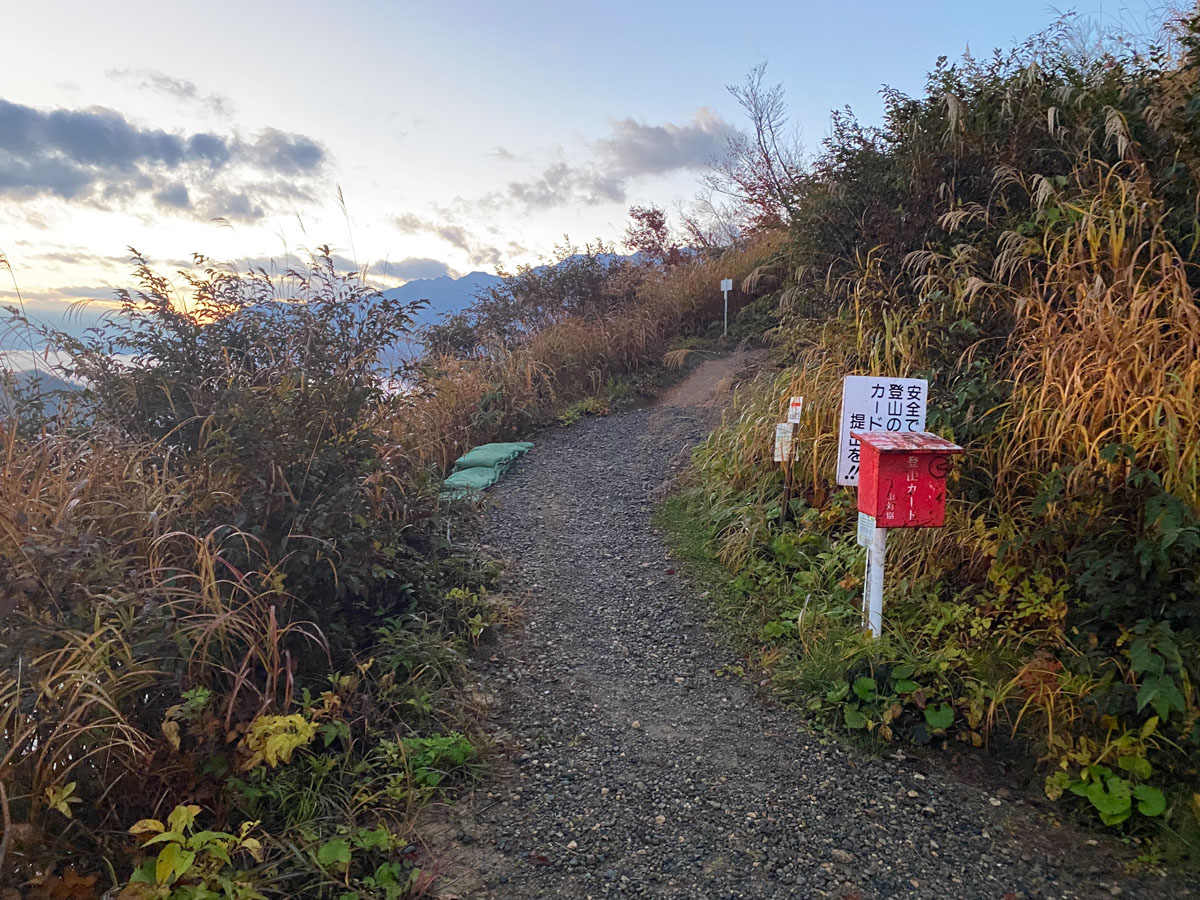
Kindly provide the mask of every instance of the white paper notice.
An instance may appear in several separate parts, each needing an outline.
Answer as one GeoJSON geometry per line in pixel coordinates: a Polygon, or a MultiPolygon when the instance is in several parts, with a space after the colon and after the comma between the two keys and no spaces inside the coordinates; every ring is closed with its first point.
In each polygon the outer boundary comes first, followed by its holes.
{"type": "Polygon", "coordinates": [[[776,427],[774,447],[774,462],[790,461],[793,457],[793,441],[795,426],[791,423],[779,423],[776,427]]]}
{"type": "Polygon", "coordinates": [[[857,542],[859,546],[869,547],[873,539],[876,523],[876,518],[859,511],[858,517],[857,534],[857,542]]]}

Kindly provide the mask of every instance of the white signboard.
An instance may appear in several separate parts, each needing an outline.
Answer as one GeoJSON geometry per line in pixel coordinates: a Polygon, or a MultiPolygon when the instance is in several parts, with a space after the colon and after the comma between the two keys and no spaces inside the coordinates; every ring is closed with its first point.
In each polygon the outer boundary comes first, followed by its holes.
{"type": "Polygon", "coordinates": [[[795,426],[791,423],[780,423],[776,426],[774,446],[774,462],[781,462],[793,460],[793,441],[795,426]]]}
{"type": "Polygon", "coordinates": [[[876,431],[911,432],[925,431],[928,383],[925,379],[894,378],[882,376],[847,376],[844,381],[840,427],[837,484],[852,486],[858,485],[860,443],[851,437],[851,431],[867,432],[876,431]]]}
{"type": "Polygon", "coordinates": [[[867,547],[871,546],[876,526],[876,518],[859,511],[858,515],[857,538],[857,542],[859,546],[867,547]]]}
{"type": "Polygon", "coordinates": [[[799,423],[801,419],[803,404],[803,397],[790,397],[787,419],[788,423],[799,423]]]}
{"type": "Polygon", "coordinates": [[[727,292],[733,289],[733,279],[722,279],[720,288],[723,292],[727,292]]]}

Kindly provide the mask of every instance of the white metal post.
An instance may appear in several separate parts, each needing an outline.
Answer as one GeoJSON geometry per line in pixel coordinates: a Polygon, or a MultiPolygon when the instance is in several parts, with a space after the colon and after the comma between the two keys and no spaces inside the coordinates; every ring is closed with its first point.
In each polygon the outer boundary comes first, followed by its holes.
{"type": "Polygon", "coordinates": [[[728,290],[723,291],[724,299],[724,319],[723,336],[727,336],[728,322],[728,290]]]}
{"type": "Polygon", "coordinates": [[[873,637],[878,638],[882,632],[882,616],[887,528],[875,528],[868,548],[864,589],[866,622],[869,631],[873,637]]]}

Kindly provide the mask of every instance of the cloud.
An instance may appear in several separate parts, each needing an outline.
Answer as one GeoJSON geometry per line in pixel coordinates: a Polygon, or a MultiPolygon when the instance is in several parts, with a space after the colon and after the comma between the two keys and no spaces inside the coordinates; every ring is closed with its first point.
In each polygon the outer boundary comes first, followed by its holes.
{"type": "Polygon", "coordinates": [[[161,189],[153,195],[154,201],[160,206],[186,209],[190,207],[190,202],[188,190],[184,184],[177,182],[161,189]]]}
{"type": "Polygon", "coordinates": [[[138,87],[159,92],[180,101],[189,102],[205,107],[217,115],[227,117],[233,113],[233,104],[228,98],[218,94],[202,94],[193,82],[165,74],[157,70],[141,69],[126,70],[122,69],[113,69],[108,72],[109,77],[119,80],[136,82],[138,87]]]}
{"type": "Polygon", "coordinates": [[[625,192],[623,180],[619,176],[603,173],[595,168],[575,168],[561,162],[550,166],[538,177],[525,181],[513,181],[508,186],[509,196],[529,208],[545,209],[567,202],[573,202],[593,205],[605,202],[624,202],[625,192]]]}
{"type": "Polygon", "coordinates": [[[166,210],[206,218],[255,219],[264,216],[271,202],[310,199],[307,182],[321,175],[329,158],[322,144],[310,137],[267,128],[250,139],[208,132],[185,134],[138,126],[113,109],[102,108],[41,110],[0,99],[0,198],[24,200],[46,197],[110,208],[142,200],[166,210]]]}
{"type": "Polygon", "coordinates": [[[507,197],[529,209],[542,210],[569,204],[597,205],[608,202],[624,202],[629,182],[642,178],[667,175],[678,171],[702,169],[723,151],[735,130],[709,108],[700,108],[688,123],[651,125],[628,118],[613,121],[611,134],[595,141],[589,147],[591,159],[578,167],[559,160],[532,178],[510,182],[507,188],[507,197]]]}
{"type": "MultiPolygon", "coordinates": [[[[103,286],[67,286],[43,291],[21,291],[19,299],[25,303],[26,307],[35,306],[40,309],[40,304],[31,303],[31,301],[64,300],[112,300],[114,289],[110,286],[103,286]]],[[[7,304],[18,299],[18,292],[10,290],[0,290],[0,302],[7,304]]],[[[61,304],[45,308],[58,312],[62,311],[61,304]]]]}
{"type": "Polygon", "coordinates": [[[411,213],[403,213],[393,217],[392,222],[395,228],[403,234],[432,234],[454,247],[463,251],[469,256],[472,265],[498,265],[502,258],[500,250],[476,237],[473,233],[463,226],[448,220],[427,219],[411,213]]]}
{"type": "MultiPolygon", "coordinates": [[[[342,273],[361,272],[365,263],[365,283],[373,285],[381,283],[398,284],[417,279],[427,279],[445,276],[458,277],[459,273],[442,261],[431,258],[408,257],[399,260],[379,259],[371,261],[355,260],[344,254],[335,252],[331,257],[335,269],[342,273]]],[[[260,268],[274,275],[280,274],[291,268],[306,269],[307,259],[303,251],[284,258],[261,256],[237,260],[237,267],[243,271],[249,268],[260,268]]],[[[192,261],[176,260],[171,262],[174,268],[192,269],[192,261]]]]}
{"type": "Polygon", "coordinates": [[[722,152],[734,130],[710,108],[700,108],[687,125],[677,125],[668,122],[661,125],[647,125],[628,118],[613,122],[613,134],[596,142],[602,161],[619,176],[628,177],[664,174],[680,170],[703,168],[722,152]]]}
{"type": "Polygon", "coordinates": [[[14,267],[19,267],[23,265],[37,263],[39,268],[45,268],[49,264],[55,267],[64,265],[69,266],[86,266],[93,269],[99,268],[128,270],[132,269],[131,259],[129,255],[104,255],[79,247],[60,246],[45,250],[43,245],[38,252],[23,257],[20,262],[14,261],[14,267]]]}
{"type": "Polygon", "coordinates": [[[325,160],[325,150],[319,142],[303,135],[286,133],[273,128],[269,128],[260,134],[253,146],[254,155],[261,169],[287,175],[299,175],[318,170],[325,160]]]}
{"type": "Polygon", "coordinates": [[[429,279],[441,277],[458,277],[458,273],[442,261],[429,258],[420,258],[411,257],[396,261],[384,261],[376,264],[375,269],[385,275],[407,281],[419,279],[429,279]]]}

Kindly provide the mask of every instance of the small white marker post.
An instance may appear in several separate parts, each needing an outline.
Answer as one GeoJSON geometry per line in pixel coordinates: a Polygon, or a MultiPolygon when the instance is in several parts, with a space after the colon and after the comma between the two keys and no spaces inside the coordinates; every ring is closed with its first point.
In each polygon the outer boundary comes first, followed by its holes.
{"type": "Polygon", "coordinates": [[[875,527],[867,551],[866,581],[864,592],[868,630],[873,638],[880,638],[882,631],[882,613],[885,570],[886,541],[888,529],[875,527]]]}
{"type": "Polygon", "coordinates": [[[721,279],[720,287],[724,296],[724,323],[723,336],[727,336],[728,324],[728,294],[733,288],[733,283],[732,279],[721,279]]]}
{"type": "Polygon", "coordinates": [[[887,529],[876,527],[876,518],[861,512],[858,517],[857,543],[867,549],[863,597],[863,621],[873,637],[879,637],[882,629],[882,609],[887,529]]]}

